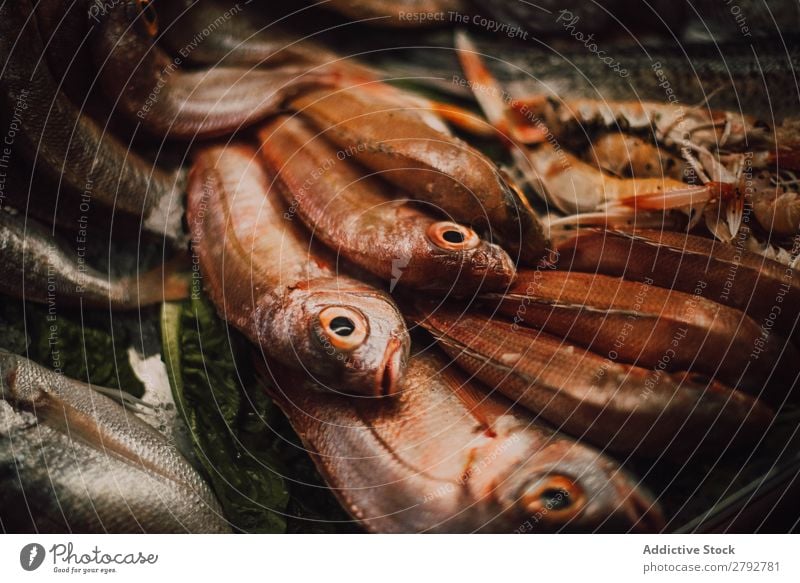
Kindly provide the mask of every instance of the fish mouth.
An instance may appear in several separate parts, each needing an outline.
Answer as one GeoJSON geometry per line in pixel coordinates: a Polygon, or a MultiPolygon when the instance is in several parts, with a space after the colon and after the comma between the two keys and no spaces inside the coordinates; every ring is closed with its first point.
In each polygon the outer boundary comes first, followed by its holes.
{"type": "Polygon", "coordinates": [[[383,359],[377,373],[375,387],[375,395],[381,397],[391,396],[397,392],[399,382],[402,372],[403,356],[402,343],[397,339],[394,338],[389,341],[388,346],[383,359]]]}

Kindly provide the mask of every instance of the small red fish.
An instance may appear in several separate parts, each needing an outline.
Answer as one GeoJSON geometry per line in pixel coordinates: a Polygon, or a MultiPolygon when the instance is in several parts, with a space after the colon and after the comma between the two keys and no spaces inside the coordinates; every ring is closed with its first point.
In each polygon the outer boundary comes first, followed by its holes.
{"type": "Polygon", "coordinates": [[[287,210],[280,196],[270,188],[271,181],[262,167],[258,152],[248,145],[234,144],[225,147],[207,147],[198,153],[190,174],[187,216],[205,287],[221,316],[241,331],[269,356],[296,369],[302,369],[328,389],[354,394],[380,396],[395,393],[404,370],[409,348],[409,338],[403,319],[391,298],[381,290],[334,271],[334,262],[323,250],[312,247],[302,226],[284,216],[287,210]]]}
{"type": "Polygon", "coordinates": [[[462,296],[473,294],[480,290],[505,290],[515,277],[515,266],[504,250],[483,240],[469,227],[447,220],[439,220],[407,199],[396,199],[384,193],[397,189],[375,176],[366,175],[356,163],[342,156],[341,152],[299,117],[280,116],[259,131],[262,153],[286,201],[316,238],[351,262],[394,285],[415,289],[433,290],[462,296]]]}

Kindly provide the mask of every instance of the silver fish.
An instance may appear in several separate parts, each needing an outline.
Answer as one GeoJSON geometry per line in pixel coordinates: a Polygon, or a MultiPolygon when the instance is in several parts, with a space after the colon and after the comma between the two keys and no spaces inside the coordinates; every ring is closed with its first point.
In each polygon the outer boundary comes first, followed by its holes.
{"type": "Polygon", "coordinates": [[[99,393],[84,383],[67,378],[19,356],[0,350],[0,519],[4,530],[16,532],[190,532],[218,533],[230,531],[213,494],[200,476],[163,436],[109,397],[99,393]]]}

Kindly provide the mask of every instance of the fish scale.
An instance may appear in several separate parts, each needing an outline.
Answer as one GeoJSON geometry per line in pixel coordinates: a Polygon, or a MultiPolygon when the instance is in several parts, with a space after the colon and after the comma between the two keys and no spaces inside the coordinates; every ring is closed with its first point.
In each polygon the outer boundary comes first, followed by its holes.
{"type": "Polygon", "coordinates": [[[68,247],[58,236],[54,236],[35,221],[18,214],[0,211],[0,256],[3,262],[0,281],[0,290],[7,295],[35,302],[59,305],[128,310],[165,301],[184,299],[188,294],[188,279],[175,272],[180,260],[168,263],[136,276],[115,277],[108,273],[103,273],[81,262],[81,258],[67,251],[68,247]]]}
{"type": "Polygon", "coordinates": [[[279,191],[307,226],[314,237],[351,262],[381,278],[409,288],[432,290],[460,295],[471,294],[480,289],[505,289],[514,278],[515,270],[510,258],[499,246],[480,240],[474,246],[451,249],[440,246],[430,235],[430,228],[443,222],[408,201],[396,201],[384,193],[395,188],[376,177],[366,174],[321,135],[297,117],[280,116],[259,130],[263,157],[275,176],[279,191]]]}
{"type": "Polygon", "coordinates": [[[638,230],[634,232],[587,230],[559,244],[557,263],[560,269],[584,272],[601,273],[637,281],[652,280],[655,285],[688,293],[695,293],[710,300],[744,311],[761,325],[769,318],[777,333],[797,341],[797,320],[800,315],[800,275],[783,265],[738,247],[738,243],[726,245],[702,237],[666,231],[638,230]],[[770,316],[776,305],[780,310],[780,317],[773,320],[770,316]],[[698,289],[698,281],[705,282],[705,287],[698,289]]]}
{"type": "MultiPolygon", "coordinates": [[[[20,98],[24,95],[27,107],[20,120],[20,129],[13,142],[13,150],[29,163],[35,163],[36,174],[31,185],[34,196],[51,197],[58,187],[64,187],[70,194],[70,203],[60,203],[68,215],[70,206],[78,207],[79,197],[88,190],[91,207],[99,206],[109,212],[119,213],[136,221],[145,232],[172,240],[179,239],[181,232],[180,180],[139,156],[78,110],[61,91],[43,61],[30,57],[44,54],[43,42],[35,25],[31,3],[25,0],[17,3],[3,3],[0,7],[0,58],[5,65],[0,76],[0,85],[8,111],[12,111],[20,98]]],[[[33,201],[33,208],[41,203],[33,201]]]]}
{"type": "Polygon", "coordinates": [[[85,384],[48,370],[24,358],[0,351],[0,387],[3,400],[0,404],[0,459],[4,466],[15,468],[17,480],[6,480],[0,498],[0,513],[13,529],[61,532],[228,532],[229,528],[212,493],[201,477],[162,435],[118,404],[85,384]],[[37,507],[33,516],[13,506],[19,504],[18,496],[34,500],[37,507]]]}
{"type": "Polygon", "coordinates": [[[366,167],[381,173],[382,177],[415,198],[433,207],[435,211],[453,220],[488,229],[491,240],[500,239],[526,262],[535,264],[545,252],[546,238],[535,214],[524,197],[513,189],[491,161],[469,145],[431,127],[419,112],[391,96],[391,91],[381,87],[359,86],[345,89],[322,89],[307,92],[291,102],[292,109],[316,126],[325,136],[366,167]]]}

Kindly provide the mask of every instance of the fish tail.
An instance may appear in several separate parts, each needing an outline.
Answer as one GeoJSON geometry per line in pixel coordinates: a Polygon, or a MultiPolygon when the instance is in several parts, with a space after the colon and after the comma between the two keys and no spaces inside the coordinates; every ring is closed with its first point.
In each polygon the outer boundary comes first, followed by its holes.
{"type": "Polygon", "coordinates": [[[135,305],[143,306],[162,303],[168,301],[176,301],[188,298],[190,294],[191,275],[187,272],[189,266],[186,258],[180,255],[137,277],[132,277],[125,283],[129,293],[130,302],[135,305]]]}

